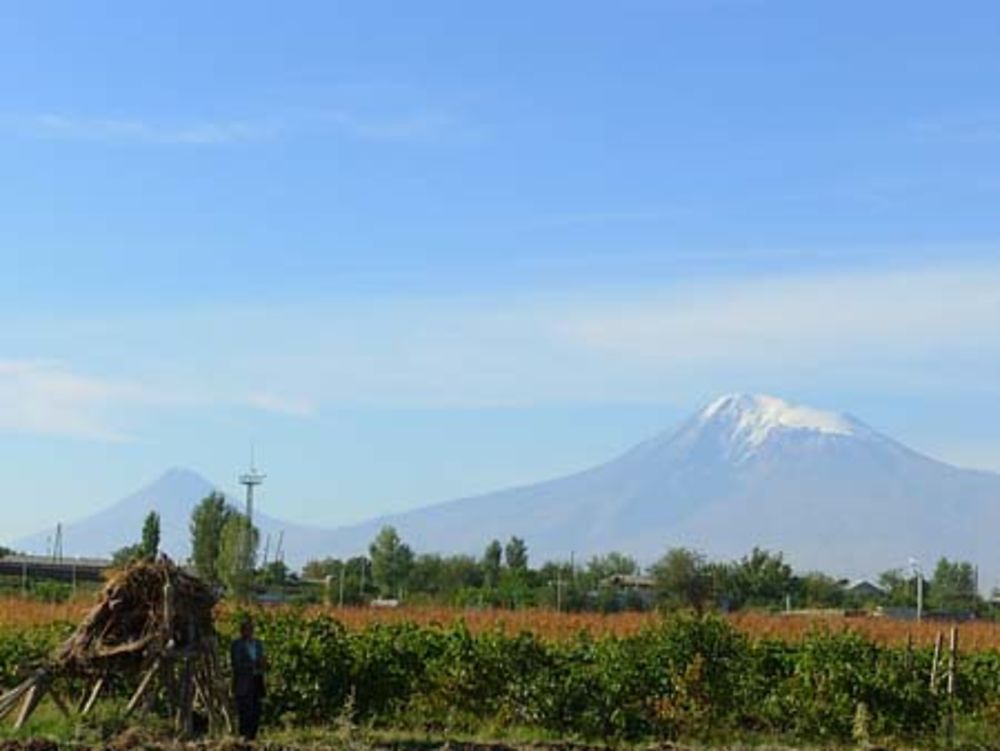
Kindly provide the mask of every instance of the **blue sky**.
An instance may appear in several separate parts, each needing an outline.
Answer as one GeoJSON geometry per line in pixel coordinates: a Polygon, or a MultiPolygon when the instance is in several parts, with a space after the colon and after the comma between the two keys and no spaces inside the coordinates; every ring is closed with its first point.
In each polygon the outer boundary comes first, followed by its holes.
{"type": "Polygon", "coordinates": [[[269,513],[330,525],[586,467],[673,423],[722,392],[760,391],[852,413],[917,448],[964,465],[1000,470],[1000,40],[1000,11],[994,3],[701,1],[477,3],[33,2],[0,6],[0,463],[6,484],[4,540],[75,518],[134,489],[174,464],[194,467],[229,489],[253,439],[270,478],[262,502],[269,513]]]}

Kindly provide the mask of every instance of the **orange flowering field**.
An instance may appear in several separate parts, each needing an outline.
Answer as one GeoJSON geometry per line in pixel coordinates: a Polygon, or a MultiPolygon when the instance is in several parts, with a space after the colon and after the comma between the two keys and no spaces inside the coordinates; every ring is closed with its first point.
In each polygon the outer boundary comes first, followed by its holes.
{"type": "MultiPolygon", "coordinates": [[[[509,633],[530,631],[549,639],[566,639],[581,631],[597,636],[604,634],[629,635],[657,622],[660,616],[652,613],[622,613],[606,615],[595,613],[560,613],[549,610],[487,610],[440,607],[421,607],[386,609],[312,606],[306,612],[316,615],[327,614],[343,622],[348,629],[359,629],[369,624],[411,622],[421,625],[448,625],[462,619],[474,633],[498,627],[509,633]]],[[[813,630],[854,631],[880,644],[904,646],[909,640],[916,646],[932,645],[937,633],[944,632],[946,639],[950,624],[933,621],[919,623],[864,616],[853,617],[743,613],[727,616],[731,623],[752,638],[773,639],[792,642],[799,640],[813,630]]],[[[92,597],[82,597],[68,603],[44,603],[16,598],[0,599],[0,625],[30,626],[62,621],[78,621],[92,604],[92,597]]],[[[985,621],[962,623],[959,628],[960,648],[967,651],[1000,649],[1000,623],[985,621]]]]}

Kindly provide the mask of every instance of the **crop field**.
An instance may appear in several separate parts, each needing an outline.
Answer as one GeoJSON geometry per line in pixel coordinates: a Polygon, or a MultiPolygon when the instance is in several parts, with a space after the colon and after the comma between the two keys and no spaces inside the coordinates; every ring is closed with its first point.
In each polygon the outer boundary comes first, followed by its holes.
{"type": "MultiPolygon", "coordinates": [[[[473,634],[496,630],[509,634],[528,632],[549,640],[570,639],[583,632],[595,637],[606,635],[630,636],[661,621],[659,614],[630,612],[604,615],[597,613],[562,613],[549,610],[520,610],[466,609],[442,607],[405,607],[393,609],[311,606],[304,611],[308,617],[331,616],[350,630],[360,630],[377,623],[390,625],[409,623],[421,626],[451,626],[461,620],[473,634]]],[[[925,647],[933,645],[936,635],[949,629],[951,624],[930,620],[920,622],[895,620],[870,616],[790,615],[751,612],[726,616],[730,624],[750,638],[797,643],[816,630],[836,633],[846,631],[856,633],[880,645],[925,647]]],[[[92,597],[86,596],[67,603],[45,603],[19,598],[0,598],[0,626],[29,626],[78,621],[92,604],[92,597]]],[[[1000,622],[982,620],[960,624],[959,649],[966,652],[1000,650],[1000,622]]],[[[290,606],[268,607],[269,612],[291,611],[290,606]]],[[[223,605],[221,616],[232,608],[223,605]]]]}
{"type": "MultiPolygon", "coordinates": [[[[932,638],[949,624],[913,624],[870,619],[748,615],[726,618],[641,614],[575,615],[538,611],[389,610],[268,608],[257,611],[258,631],[272,659],[265,718],[269,728],[334,728],[345,722],[390,733],[434,734],[438,737],[509,737],[522,733],[545,739],[575,739],[590,744],[731,739],[747,733],[790,742],[846,743],[873,740],[931,746],[960,722],[969,742],[995,738],[1000,712],[1000,655],[997,628],[991,623],[963,624],[954,695],[929,680],[944,669],[933,660],[932,638]]],[[[83,603],[55,606],[7,602],[1,612],[9,621],[0,625],[0,688],[15,685],[27,666],[44,659],[67,634],[83,603]]],[[[223,641],[235,634],[240,613],[226,606],[218,615],[223,641]]],[[[134,687],[121,685],[118,694],[126,698],[134,687]]]]}

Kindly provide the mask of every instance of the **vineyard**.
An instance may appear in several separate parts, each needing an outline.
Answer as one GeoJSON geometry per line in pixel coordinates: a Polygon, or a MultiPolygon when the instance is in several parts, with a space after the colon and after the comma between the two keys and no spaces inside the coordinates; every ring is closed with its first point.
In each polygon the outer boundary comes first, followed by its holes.
{"type": "MultiPolygon", "coordinates": [[[[902,624],[870,619],[838,619],[821,623],[792,617],[746,616],[731,619],[634,615],[598,616],[533,612],[313,610],[272,609],[258,612],[258,629],[272,660],[266,718],[269,728],[330,727],[345,720],[375,729],[457,736],[473,734],[502,737],[516,728],[546,737],[606,743],[626,741],[723,740],[750,734],[796,742],[838,743],[879,740],[932,744],[950,731],[987,733],[1000,718],[1000,653],[996,652],[997,633],[991,624],[962,625],[959,664],[953,697],[931,687],[933,624],[902,624]]],[[[59,610],[22,611],[0,628],[0,687],[14,684],[24,666],[41,659],[71,628],[52,616],[72,616],[74,605],[59,610]]],[[[232,636],[238,613],[226,610],[219,617],[224,638],[232,636]]]]}

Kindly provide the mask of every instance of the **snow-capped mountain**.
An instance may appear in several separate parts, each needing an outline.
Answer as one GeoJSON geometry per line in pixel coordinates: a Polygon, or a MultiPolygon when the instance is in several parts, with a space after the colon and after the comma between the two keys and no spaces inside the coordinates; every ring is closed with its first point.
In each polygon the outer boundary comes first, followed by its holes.
{"type": "MultiPolygon", "coordinates": [[[[330,531],[261,517],[262,530],[274,537],[283,529],[288,561],[295,566],[313,557],[362,553],[382,524],[393,524],[417,551],[480,553],[491,538],[525,537],[534,561],[620,550],[649,562],[671,546],[692,546],[714,557],[736,557],[756,545],[783,551],[798,569],[816,568],[847,576],[872,574],[918,557],[929,569],[940,554],[979,563],[986,588],[1000,575],[1000,475],[955,468],[917,453],[850,416],[792,404],[770,396],[729,395],[716,400],[675,429],[648,440],[608,463],[563,478],[434,505],[330,531]]],[[[183,557],[187,551],[187,521],[194,504],[212,489],[209,482],[185,470],[173,470],[152,485],[106,511],[66,529],[67,554],[101,554],[133,540],[145,514],[155,507],[163,518],[165,550],[183,557]]],[[[40,537],[20,548],[40,550],[40,537]]]]}
{"type": "Polygon", "coordinates": [[[817,568],[845,575],[869,575],[917,557],[929,568],[940,555],[975,560],[987,577],[1000,573],[1000,548],[994,543],[1000,527],[1000,475],[959,469],[920,455],[850,416],[797,405],[769,396],[730,395],[717,399],[677,428],[648,440],[610,462],[567,477],[428,507],[337,530],[328,537],[330,548],[339,552],[358,551],[383,523],[393,524],[417,550],[480,552],[489,537],[525,536],[534,558],[581,556],[617,549],[649,562],[670,546],[690,546],[717,557],[736,557],[757,545],[783,551],[798,568],[817,568]]]}

